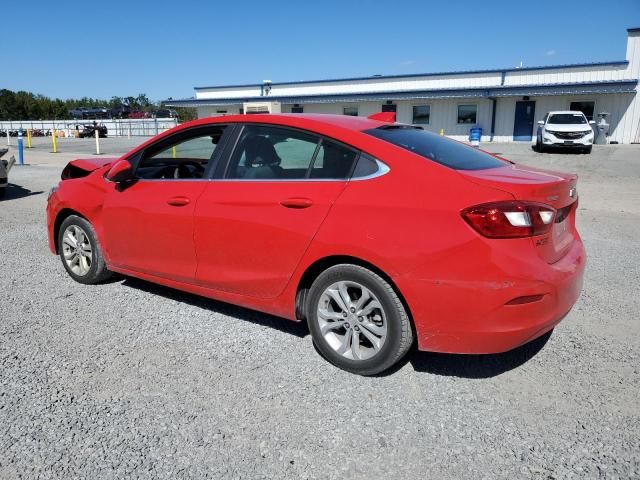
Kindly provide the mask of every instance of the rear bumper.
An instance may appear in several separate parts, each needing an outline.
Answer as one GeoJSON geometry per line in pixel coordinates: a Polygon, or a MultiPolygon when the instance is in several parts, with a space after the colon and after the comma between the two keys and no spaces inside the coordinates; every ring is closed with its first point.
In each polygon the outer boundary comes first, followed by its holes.
{"type": "Polygon", "coordinates": [[[480,354],[505,352],[531,341],[552,329],[567,315],[579,297],[586,263],[586,253],[578,236],[570,251],[559,261],[554,264],[547,264],[542,261],[517,264],[513,257],[507,259],[503,265],[493,257],[490,262],[498,262],[487,267],[492,275],[501,274],[500,279],[495,281],[462,280],[445,282],[419,281],[407,300],[414,316],[420,350],[454,353],[480,354]],[[507,304],[524,297],[525,303],[507,304]]]}

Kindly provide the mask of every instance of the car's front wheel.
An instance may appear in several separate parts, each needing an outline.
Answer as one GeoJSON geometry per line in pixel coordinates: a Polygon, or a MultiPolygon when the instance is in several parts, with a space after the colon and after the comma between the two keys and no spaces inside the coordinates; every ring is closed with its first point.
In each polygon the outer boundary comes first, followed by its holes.
{"type": "Polygon", "coordinates": [[[344,264],[331,267],[318,276],[309,291],[307,307],[307,320],[316,347],[325,358],[338,367],[350,372],[365,375],[374,375],[388,369],[396,363],[407,353],[413,342],[413,333],[410,320],[402,301],[391,285],[384,279],[373,271],[357,265],[344,264]]]}
{"type": "Polygon", "coordinates": [[[91,224],[86,219],[72,214],[64,220],[60,228],[58,238],[58,251],[64,267],[70,276],[79,283],[88,284],[100,283],[108,278],[113,274],[107,268],[96,234],[91,224]]]}

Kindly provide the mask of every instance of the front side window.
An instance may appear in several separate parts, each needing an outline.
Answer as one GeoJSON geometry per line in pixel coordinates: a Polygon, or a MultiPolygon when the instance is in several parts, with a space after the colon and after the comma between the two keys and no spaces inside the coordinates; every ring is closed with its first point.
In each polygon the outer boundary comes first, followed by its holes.
{"type": "Polygon", "coordinates": [[[476,170],[494,168],[509,165],[509,163],[467,145],[427,131],[417,127],[409,127],[391,126],[372,129],[363,132],[426,158],[456,170],[476,170]]]}
{"type": "Polygon", "coordinates": [[[477,105],[473,104],[474,105],[458,105],[457,116],[457,124],[475,124],[477,121],[477,105]]]}
{"type": "Polygon", "coordinates": [[[148,148],[143,155],[136,170],[136,177],[140,179],[200,179],[204,177],[206,167],[212,159],[217,146],[221,139],[226,126],[213,126],[179,134],[173,139],[162,140],[148,148]]]}
{"type": "Polygon", "coordinates": [[[418,105],[413,107],[413,117],[412,124],[430,124],[430,105],[418,105]]]}
{"type": "Polygon", "coordinates": [[[591,101],[575,101],[570,103],[570,111],[579,111],[584,114],[588,121],[592,121],[594,118],[595,102],[591,101]]]}

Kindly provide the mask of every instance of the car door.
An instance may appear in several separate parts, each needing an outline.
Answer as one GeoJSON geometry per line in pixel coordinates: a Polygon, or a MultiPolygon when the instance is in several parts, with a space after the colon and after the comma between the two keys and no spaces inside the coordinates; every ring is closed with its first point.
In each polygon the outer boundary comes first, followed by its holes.
{"type": "Polygon", "coordinates": [[[225,126],[209,126],[186,130],[153,144],[131,160],[135,170],[135,180],[123,187],[113,184],[109,185],[102,213],[105,243],[105,247],[110,263],[116,266],[180,281],[193,282],[196,269],[196,259],[194,241],[193,217],[196,204],[208,181],[208,176],[217,158],[218,147],[224,140],[225,126]]]}
{"type": "Polygon", "coordinates": [[[209,183],[198,202],[195,214],[195,240],[198,257],[197,281],[202,285],[232,293],[265,298],[275,297],[284,290],[297,265],[333,204],[345,186],[358,152],[331,141],[300,130],[255,124],[246,124],[238,134],[236,146],[230,154],[225,169],[220,178],[209,183]]]}

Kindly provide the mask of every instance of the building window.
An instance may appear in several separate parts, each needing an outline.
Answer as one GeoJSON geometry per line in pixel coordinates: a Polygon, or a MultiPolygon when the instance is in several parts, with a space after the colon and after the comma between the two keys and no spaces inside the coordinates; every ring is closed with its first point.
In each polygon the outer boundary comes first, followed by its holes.
{"type": "Polygon", "coordinates": [[[391,112],[396,113],[397,111],[397,105],[388,102],[388,103],[382,105],[381,111],[384,112],[391,112]]]}
{"type": "Polygon", "coordinates": [[[458,105],[457,118],[457,124],[475,124],[477,121],[477,105],[458,105]]]}
{"type": "Polygon", "coordinates": [[[295,104],[292,108],[291,112],[294,113],[303,113],[303,107],[297,104],[295,104]]]}
{"type": "Polygon", "coordinates": [[[343,115],[354,116],[358,116],[358,106],[347,106],[343,107],[343,115]]]}
{"type": "Polygon", "coordinates": [[[412,124],[424,124],[426,125],[430,123],[430,105],[418,105],[413,107],[413,119],[412,124]]]}
{"type": "Polygon", "coordinates": [[[592,121],[594,117],[595,102],[591,101],[575,101],[570,103],[570,111],[579,111],[584,114],[588,121],[592,121]]]}

